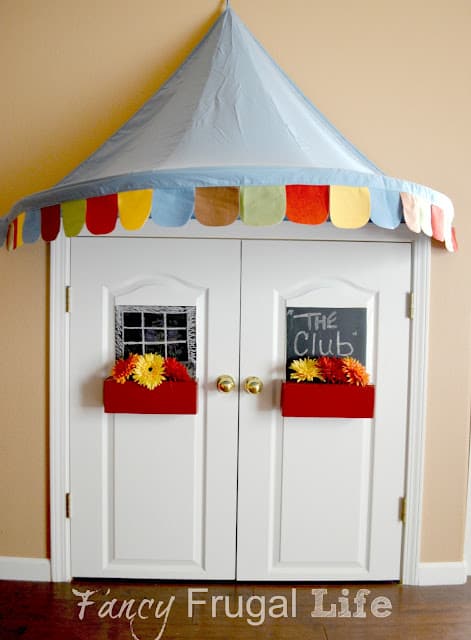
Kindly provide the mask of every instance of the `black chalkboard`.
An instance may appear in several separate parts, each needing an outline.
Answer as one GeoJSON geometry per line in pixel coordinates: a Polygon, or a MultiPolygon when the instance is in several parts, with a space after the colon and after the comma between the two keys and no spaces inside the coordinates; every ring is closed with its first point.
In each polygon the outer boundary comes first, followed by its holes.
{"type": "Polygon", "coordinates": [[[354,357],[364,364],[366,359],[367,314],[366,308],[331,308],[309,307],[287,307],[287,366],[294,359],[308,357],[331,356],[343,357],[348,356],[354,357]]]}

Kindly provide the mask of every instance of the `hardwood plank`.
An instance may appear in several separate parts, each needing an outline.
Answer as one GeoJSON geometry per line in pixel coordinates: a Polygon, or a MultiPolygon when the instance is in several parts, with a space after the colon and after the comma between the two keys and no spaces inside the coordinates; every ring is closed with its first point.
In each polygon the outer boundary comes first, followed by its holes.
{"type": "Polygon", "coordinates": [[[469,640],[471,625],[471,580],[461,586],[429,587],[407,587],[396,584],[275,584],[94,581],[77,580],[69,584],[0,581],[0,640],[10,640],[15,638],[59,640],[133,640],[131,629],[138,640],[173,639],[194,640],[203,638],[207,640],[248,639],[265,637],[288,640],[361,640],[469,640]],[[378,597],[388,598],[391,604],[390,615],[381,619],[372,613],[371,604],[378,597]],[[337,617],[319,617],[320,607],[315,616],[315,593],[325,612],[336,606],[337,617]],[[364,617],[354,617],[358,612],[355,600],[360,589],[365,589],[364,617]],[[352,617],[339,617],[343,604],[344,614],[347,603],[352,617]],[[79,617],[81,609],[78,605],[84,601],[91,603],[83,608],[83,621],[79,617]],[[166,606],[169,610],[165,628],[163,623],[166,606]],[[129,618],[135,613],[132,628],[129,618]]]}

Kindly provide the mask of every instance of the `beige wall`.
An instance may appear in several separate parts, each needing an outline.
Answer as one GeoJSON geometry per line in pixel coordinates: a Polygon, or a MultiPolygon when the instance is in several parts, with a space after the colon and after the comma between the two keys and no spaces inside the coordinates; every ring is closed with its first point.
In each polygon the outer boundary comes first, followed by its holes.
{"type": "MultiPolygon", "coordinates": [[[[333,3],[308,0],[232,0],[234,9],[287,73],[346,136],[389,174],[425,183],[450,195],[456,203],[461,251],[455,256],[433,249],[429,410],[427,430],[422,560],[427,561],[454,561],[462,559],[469,420],[470,349],[470,303],[469,288],[471,225],[469,187],[471,84],[469,79],[471,8],[470,0],[339,0],[333,3]]],[[[0,57],[2,88],[0,107],[0,212],[5,212],[16,198],[53,184],[89,154],[148,98],[198,41],[218,14],[220,6],[216,0],[40,0],[2,0],[0,7],[0,57]]],[[[0,355],[0,419],[2,436],[0,450],[0,555],[47,556],[47,455],[46,348],[47,316],[46,293],[46,248],[40,243],[11,255],[0,251],[0,355]]]]}
{"type": "Polygon", "coordinates": [[[48,552],[48,520],[47,409],[47,303],[47,247],[42,243],[37,243],[19,256],[0,249],[0,358],[2,363],[0,372],[0,556],[7,555],[33,557],[45,557],[48,552]]]}

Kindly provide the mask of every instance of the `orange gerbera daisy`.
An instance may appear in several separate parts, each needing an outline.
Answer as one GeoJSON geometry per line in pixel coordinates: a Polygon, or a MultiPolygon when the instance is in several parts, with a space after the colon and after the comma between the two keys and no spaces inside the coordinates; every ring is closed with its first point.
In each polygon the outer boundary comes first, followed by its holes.
{"type": "Polygon", "coordinates": [[[128,358],[124,359],[118,359],[112,369],[111,374],[114,380],[119,383],[124,384],[133,373],[138,356],[132,353],[128,358]]]}
{"type": "Polygon", "coordinates": [[[364,386],[368,385],[369,381],[369,375],[366,370],[363,364],[356,359],[351,357],[344,357],[343,360],[343,369],[345,373],[346,381],[350,384],[358,386],[364,386]]]}

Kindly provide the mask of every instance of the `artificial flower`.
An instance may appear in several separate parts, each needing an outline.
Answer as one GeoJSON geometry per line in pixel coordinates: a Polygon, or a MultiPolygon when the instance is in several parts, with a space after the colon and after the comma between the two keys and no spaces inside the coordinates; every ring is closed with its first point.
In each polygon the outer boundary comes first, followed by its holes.
{"type": "Polygon", "coordinates": [[[167,380],[179,382],[189,381],[192,379],[186,367],[182,363],[178,361],[174,358],[165,358],[165,375],[167,380]]]}
{"type": "Polygon", "coordinates": [[[111,375],[116,382],[120,384],[124,384],[133,373],[138,356],[135,354],[131,354],[128,358],[124,359],[118,359],[112,369],[111,375]]]}
{"type": "Polygon", "coordinates": [[[324,379],[318,365],[317,359],[305,358],[304,359],[294,360],[288,368],[293,369],[293,373],[290,374],[290,378],[295,380],[298,382],[311,382],[315,379],[323,381],[324,379]]]}
{"type": "Polygon", "coordinates": [[[360,386],[364,386],[368,385],[369,381],[369,376],[363,364],[356,359],[351,357],[344,357],[343,360],[343,369],[345,373],[346,379],[348,383],[353,385],[360,386]]]}
{"type": "Polygon", "coordinates": [[[347,383],[346,374],[343,365],[343,359],[338,357],[334,357],[322,356],[317,359],[317,364],[321,372],[321,374],[325,382],[333,384],[338,383],[347,383]]]}
{"type": "Polygon", "coordinates": [[[164,358],[158,354],[148,353],[137,357],[133,374],[133,379],[140,385],[152,390],[166,380],[165,375],[164,358]]]}

